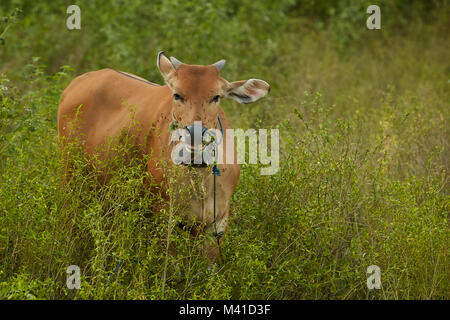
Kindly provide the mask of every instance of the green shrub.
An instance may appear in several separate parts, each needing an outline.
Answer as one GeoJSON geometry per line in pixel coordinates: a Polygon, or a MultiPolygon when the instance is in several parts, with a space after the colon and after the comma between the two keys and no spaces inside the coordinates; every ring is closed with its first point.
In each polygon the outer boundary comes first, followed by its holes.
{"type": "MultiPolygon", "coordinates": [[[[0,299],[448,299],[449,275],[448,242],[449,182],[449,107],[447,7],[441,2],[431,3],[382,2],[387,27],[381,32],[351,31],[366,17],[357,4],[345,6],[346,2],[303,1],[261,2],[242,1],[202,3],[171,1],[144,3],[119,1],[109,4],[93,0],[82,4],[82,31],[63,31],[66,5],[58,1],[39,5],[32,1],[20,1],[22,12],[19,20],[5,32],[6,45],[0,49],[0,203],[0,299]],[[189,63],[210,63],[225,57],[229,62],[222,73],[230,80],[258,77],[270,82],[272,90],[260,103],[246,106],[227,101],[222,104],[233,128],[275,128],[280,130],[280,171],[272,176],[260,176],[261,165],[242,165],[241,177],[231,205],[231,222],[221,247],[223,262],[210,265],[201,252],[206,236],[195,238],[179,226],[183,210],[172,199],[191,196],[192,188],[174,188],[178,170],[168,171],[169,199],[149,190],[152,183],[145,170],[146,157],[133,157],[133,145],[116,145],[118,156],[106,163],[87,157],[75,142],[60,150],[57,135],[57,106],[61,93],[76,73],[109,66],[155,80],[160,79],[154,64],[156,51],[162,49],[189,63]],[[367,266],[375,264],[381,268],[382,290],[367,290],[367,266]],[[67,266],[79,265],[82,277],[81,290],[66,289],[67,266]],[[390,12],[405,12],[412,7],[399,23],[385,15],[390,12]],[[71,167],[71,175],[64,176],[65,164],[71,167]],[[405,27],[409,18],[417,23],[405,27]]],[[[0,16],[11,13],[20,3],[2,0],[0,16]]]]}

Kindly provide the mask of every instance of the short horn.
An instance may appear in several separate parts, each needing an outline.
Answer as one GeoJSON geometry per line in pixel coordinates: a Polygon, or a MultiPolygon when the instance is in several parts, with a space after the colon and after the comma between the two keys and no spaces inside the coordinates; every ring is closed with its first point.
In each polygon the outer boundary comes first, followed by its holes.
{"type": "Polygon", "coordinates": [[[221,70],[225,64],[226,62],[227,61],[223,59],[219,61],[217,61],[217,62],[213,64],[218,70],[218,71],[222,71],[221,70]]]}
{"type": "Polygon", "coordinates": [[[176,58],[171,56],[170,59],[175,69],[177,69],[180,64],[182,64],[182,62],[177,59],[176,58]]]}

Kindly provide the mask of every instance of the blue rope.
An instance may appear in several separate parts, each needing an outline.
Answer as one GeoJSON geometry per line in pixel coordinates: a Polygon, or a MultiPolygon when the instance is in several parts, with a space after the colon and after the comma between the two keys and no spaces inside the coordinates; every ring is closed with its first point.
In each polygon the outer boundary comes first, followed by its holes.
{"type": "MultiPolygon", "coordinates": [[[[216,160],[214,164],[212,173],[215,175],[220,176],[220,171],[217,166],[218,149],[215,153],[216,160]]],[[[223,139],[223,127],[220,119],[220,115],[218,115],[218,121],[220,125],[221,131],[221,138],[219,142],[217,143],[217,147],[222,143],[223,139]]],[[[215,187],[215,182],[214,185],[215,187]]]]}
{"type": "MultiPolygon", "coordinates": [[[[221,176],[220,171],[217,166],[218,148],[215,153],[216,160],[213,167],[213,171],[212,171],[214,175],[221,176]]],[[[218,115],[218,121],[220,125],[221,133],[221,138],[219,142],[217,143],[217,147],[222,143],[223,139],[223,127],[220,119],[220,115],[218,115]]]]}
{"type": "MultiPolygon", "coordinates": [[[[218,149],[217,149],[215,154],[216,158],[216,160],[213,167],[212,173],[214,178],[213,182],[214,190],[213,204],[214,224],[215,232],[214,236],[216,237],[217,243],[219,250],[219,255],[220,253],[220,238],[223,234],[224,233],[219,234],[217,231],[216,218],[216,176],[221,176],[220,171],[217,166],[217,163],[218,149]]],[[[220,125],[221,131],[221,135],[222,133],[221,139],[219,143],[217,143],[217,147],[222,142],[223,138],[223,127],[220,119],[220,115],[218,115],[218,120],[220,125]]]]}
{"type": "Polygon", "coordinates": [[[222,134],[220,142],[216,145],[218,145],[222,142],[223,138],[223,129],[222,124],[220,119],[220,115],[218,115],[218,121],[220,125],[221,130],[221,134],[222,134]]]}

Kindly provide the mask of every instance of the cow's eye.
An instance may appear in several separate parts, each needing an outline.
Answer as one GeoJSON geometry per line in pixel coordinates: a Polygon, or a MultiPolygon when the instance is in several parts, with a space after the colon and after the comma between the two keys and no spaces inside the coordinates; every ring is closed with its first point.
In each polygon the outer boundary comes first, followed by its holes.
{"type": "Polygon", "coordinates": [[[183,99],[179,94],[175,93],[173,96],[175,100],[178,100],[183,101],[183,99]]]}
{"type": "Polygon", "coordinates": [[[212,104],[214,102],[215,103],[219,101],[220,97],[220,95],[218,95],[214,96],[214,97],[211,101],[212,104]]]}

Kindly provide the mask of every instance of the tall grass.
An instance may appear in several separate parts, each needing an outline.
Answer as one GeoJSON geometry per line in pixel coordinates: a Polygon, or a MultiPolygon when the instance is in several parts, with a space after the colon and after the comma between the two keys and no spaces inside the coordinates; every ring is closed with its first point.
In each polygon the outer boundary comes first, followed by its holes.
{"type": "MultiPolygon", "coordinates": [[[[159,5],[170,26],[168,35],[156,37],[145,46],[144,16],[157,14],[143,11],[137,6],[127,9],[123,18],[140,16],[124,30],[141,30],[126,40],[120,25],[106,23],[124,8],[118,3],[99,15],[100,33],[74,34],[53,48],[48,37],[64,38],[64,34],[56,31],[60,8],[56,6],[35,6],[25,1],[23,20],[7,30],[0,79],[0,299],[447,299],[450,273],[448,252],[450,199],[448,175],[449,161],[449,87],[448,8],[444,6],[412,24],[399,24],[399,30],[383,26],[382,30],[349,33],[348,26],[335,17],[345,15],[345,10],[318,20],[313,17],[297,18],[285,13],[287,7],[309,14],[327,12],[311,5],[298,8],[288,1],[271,17],[279,26],[253,37],[249,44],[243,40],[257,33],[264,21],[259,19],[273,3],[268,2],[260,6],[249,2],[219,10],[220,3],[193,8],[194,13],[186,14],[187,27],[176,35],[176,19],[186,7],[175,1],[159,5]],[[260,176],[260,166],[243,165],[238,188],[232,199],[230,224],[221,248],[223,262],[211,264],[202,254],[207,235],[196,238],[178,225],[183,221],[183,208],[171,200],[193,195],[193,187],[177,188],[174,180],[181,172],[167,172],[169,199],[151,189],[152,183],[145,170],[146,157],[130,157],[130,149],[117,145],[117,156],[103,166],[85,157],[76,143],[61,152],[57,138],[56,115],[60,94],[71,79],[81,71],[109,66],[158,80],[152,54],[164,45],[169,53],[196,63],[209,63],[219,59],[223,50],[229,61],[222,73],[230,80],[255,76],[268,81],[272,88],[268,97],[255,105],[239,105],[229,101],[222,104],[233,127],[276,128],[280,130],[281,146],[280,171],[272,176],[260,176]],[[10,36],[23,36],[25,26],[36,19],[28,13],[41,11],[49,15],[46,25],[54,32],[39,40],[26,39],[20,43],[10,36]],[[80,265],[82,277],[81,290],[67,290],[65,269],[70,265],[80,265]],[[371,265],[380,266],[382,277],[380,290],[368,290],[366,268],[371,265]],[[214,14],[229,16],[228,29],[217,26],[214,14]],[[64,152],[70,152],[71,176],[64,176],[64,152]],[[199,30],[194,21],[208,16],[195,38],[187,39],[186,34],[199,30]],[[78,37],[80,52],[71,52],[69,42],[78,37]],[[28,52],[30,47],[35,49],[42,58],[32,58],[28,52]],[[93,42],[108,38],[104,46],[94,47],[93,42]],[[104,184],[98,181],[106,174],[110,177],[104,184]]],[[[99,2],[88,5],[102,8],[99,2]]]]}

